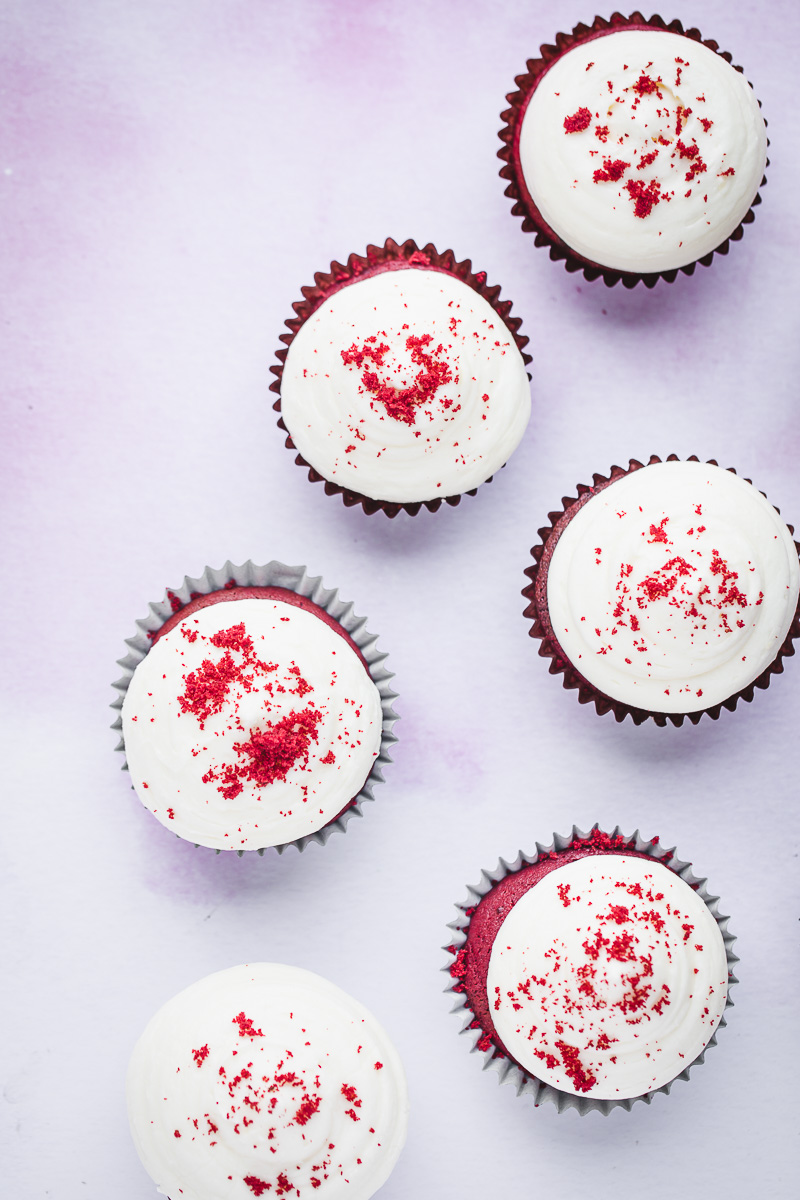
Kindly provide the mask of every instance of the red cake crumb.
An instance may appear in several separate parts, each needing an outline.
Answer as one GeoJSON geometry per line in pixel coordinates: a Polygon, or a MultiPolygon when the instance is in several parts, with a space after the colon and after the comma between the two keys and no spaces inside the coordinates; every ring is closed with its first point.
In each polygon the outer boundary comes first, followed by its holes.
{"type": "Polygon", "coordinates": [[[566,117],[563,124],[566,133],[570,133],[581,132],[588,128],[591,123],[592,115],[588,108],[582,107],[571,116],[566,117]]]}

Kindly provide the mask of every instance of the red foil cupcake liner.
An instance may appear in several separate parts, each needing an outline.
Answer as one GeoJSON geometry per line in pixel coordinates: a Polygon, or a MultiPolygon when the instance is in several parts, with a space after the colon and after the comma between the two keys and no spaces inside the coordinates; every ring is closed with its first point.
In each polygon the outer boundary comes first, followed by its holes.
{"type": "MultiPolygon", "coordinates": [[[[488,286],[485,272],[473,272],[471,260],[457,261],[451,249],[441,253],[430,243],[421,248],[411,238],[400,244],[388,238],[383,246],[368,245],[364,256],[352,253],[344,264],[333,260],[328,273],[316,272],[313,286],[300,287],[304,298],[292,304],[296,316],[285,321],[289,332],[279,335],[284,346],[275,353],[279,361],[269,369],[276,376],[269,389],[278,395],[272,409],[281,414],[281,381],[288,350],[302,325],[331,295],[354,282],[386,271],[412,268],[438,271],[451,275],[471,287],[491,305],[512,335],[526,366],[533,360],[525,350],[530,338],[519,333],[522,318],[509,316],[513,302],[499,299],[501,289],[499,285],[488,286]]],[[[346,507],[360,505],[368,515],[381,511],[393,519],[401,510],[415,516],[424,507],[433,513],[443,505],[458,506],[463,495],[476,495],[477,489],[431,500],[406,503],[376,500],[327,480],[297,452],[295,460],[297,465],[307,469],[310,482],[323,482],[326,495],[340,495],[346,507]]],[[[292,451],[297,449],[280,415],[276,424],[286,435],[285,446],[292,451]]],[[[491,482],[491,476],[483,482],[491,482]]]]}
{"type": "MultiPolygon", "coordinates": [[[[541,541],[530,550],[535,563],[523,572],[531,581],[521,592],[529,602],[522,615],[532,621],[530,636],[540,641],[539,655],[551,659],[549,670],[551,674],[562,674],[564,689],[577,689],[580,704],[594,703],[597,712],[601,715],[612,712],[619,723],[629,715],[637,726],[650,719],[663,728],[668,722],[680,727],[687,718],[695,726],[704,715],[718,719],[723,708],[733,711],[740,700],[751,702],[757,689],[769,688],[772,676],[784,672],[783,660],[794,655],[794,639],[800,636],[800,601],[785,639],[773,661],[751,684],[720,703],[707,708],[687,713],[659,713],[631,706],[611,698],[587,681],[570,660],[558,642],[550,620],[547,596],[547,581],[550,561],[561,533],[578,510],[592,497],[621,478],[645,466],[666,461],[681,461],[677,455],[671,454],[664,460],[653,454],[646,463],[631,459],[627,468],[612,466],[609,475],[594,474],[592,485],[578,484],[575,498],[562,498],[562,510],[547,513],[550,524],[538,530],[541,541]]],[[[693,455],[684,461],[699,462],[698,457],[693,455]]],[[[711,465],[718,466],[717,460],[706,460],[711,465]]],[[[795,546],[800,557],[800,544],[795,540],[795,546]]],[[[786,524],[790,533],[794,533],[793,526],[786,524]]],[[[732,474],[736,474],[735,468],[727,468],[732,474]]]]}
{"type": "MultiPolygon", "coordinates": [[[[735,938],[727,929],[729,917],[719,914],[719,898],[709,894],[705,879],[693,875],[690,863],[678,858],[674,849],[664,849],[657,839],[644,839],[637,830],[630,836],[624,835],[618,825],[611,834],[605,834],[596,823],[587,834],[574,827],[568,836],[555,834],[549,847],[537,842],[534,854],[519,853],[512,863],[500,858],[495,870],[483,870],[477,884],[468,887],[466,900],[456,906],[459,916],[447,926],[453,932],[450,942],[444,947],[449,959],[442,969],[450,979],[445,989],[455,1000],[452,1010],[462,1018],[461,1033],[469,1037],[472,1043],[471,1052],[483,1055],[483,1070],[497,1070],[500,1084],[512,1083],[518,1095],[532,1095],[536,1107],[545,1102],[554,1103],[559,1112],[574,1108],[582,1115],[594,1111],[607,1115],[615,1107],[629,1111],[639,1100],[649,1104],[657,1093],[668,1094],[676,1080],[689,1080],[691,1069],[704,1061],[707,1050],[718,1042],[716,1030],[702,1053],[670,1082],[641,1096],[620,1100],[605,1100],[568,1093],[538,1079],[510,1058],[492,1030],[485,1030],[469,1004],[464,983],[463,953],[472,916],[481,900],[501,881],[525,868],[550,859],[556,859],[572,849],[588,849],[601,854],[625,853],[651,857],[676,873],[702,898],[720,929],[726,952],[729,988],[738,981],[732,969],[739,960],[732,948],[735,938]]],[[[734,1005],[728,992],[725,1009],[734,1005]]],[[[727,1025],[723,1015],[717,1029],[727,1025]]]]}
{"type": "MultiPolygon", "coordinates": [[[[697,28],[685,29],[679,19],[666,23],[658,14],[647,19],[638,11],[626,17],[616,11],[608,20],[597,15],[590,26],[580,22],[569,34],[557,33],[554,45],[546,44],[539,47],[539,57],[528,60],[525,73],[515,78],[518,90],[508,94],[506,98],[510,107],[501,113],[502,127],[498,133],[503,146],[497,153],[503,164],[499,174],[508,184],[504,194],[512,199],[512,214],[522,218],[522,230],[535,233],[535,246],[549,248],[550,259],[563,262],[566,270],[572,273],[581,271],[589,282],[601,278],[609,288],[620,282],[628,289],[641,282],[650,289],[661,279],[672,283],[679,273],[692,276],[697,265],[710,266],[715,254],[727,255],[731,242],[742,239],[745,226],[755,219],[754,207],[762,202],[758,192],[738,227],[714,250],[687,265],[662,272],[638,273],[604,267],[577,253],[547,224],[530,194],[523,175],[519,153],[521,125],[530,97],[551,65],[575,46],[620,30],[654,29],[682,35],[717,53],[743,75],[742,68],[733,64],[731,53],[720,50],[717,41],[703,38],[697,28]]],[[[760,187],[768,183],[765,174],[760,187]]]]}
{"type": "MultiPolygon", "coordinates": [[[[136,668],[148,653],[158,632],[178,612],[197,597],[236,587],[275,587],[284,589],[311,600],[337,622],[357,647],[380,694],[383,718],[380,751],[362,788],[340,814],[322,828],[300,838],[277,846],[258,849],[254,852],[262,856],[270,848],[281,854],[291,845],[301,852],[312,841],[324,846],[333,831],[344,832],[352,816],[363,816],[363,803],[374,800],[373,787],[384,780],[383,767],[392,761],[388,750],[398,740],[392,729],[399,718],[392,705],[398,694],[390,685],[394,674],[385,667],[386,654],[377,650],[378,636],[367,632],[366,618],[355,616],[353,603],[340,600],[337,589],[324,588],[321,577],[309,576],[304,566],[292,567],[274,560],[264,565],[257,565],[250,560],[238,566],[228,561],[219,569],[206,568],[198,578],[186,577],[178,588],[166,590],[164,600],[150,603],[148,616],[136,622],[137,632],[125,641],[129,651],[118,663],[124,674],[113,686],[119,694],[111,706],[118,713],[111,727],[119,732],[120,740],[115,750],[125,753],[121,712],[125,695],[136,668]]],[[[252,852],[240,849],[235,852],[239,857],[252,852]]],[[[127,762],[123,762],[122,769],[127,770],[127,762]]]]}

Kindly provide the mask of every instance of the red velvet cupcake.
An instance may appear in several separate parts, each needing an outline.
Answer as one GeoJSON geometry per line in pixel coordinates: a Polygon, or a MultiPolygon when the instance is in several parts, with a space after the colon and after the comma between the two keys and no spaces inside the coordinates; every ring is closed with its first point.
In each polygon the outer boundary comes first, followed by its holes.
{"type": "Polygon", "coordinates": [[[519,333],[520,319],[510,316],[511,302],[499,300],[500,287],[487,285],[485,272],[474,273],[469,260],[457,262],[452,252],[390,239],[381,247],[369,245],[365,256],[351,254],[345,265],[333,261],[329,273],[316,273],[314,286],[302,288],[304,299],[293,306],[297,315],[288,321],[271,389],[279,394],[275,406],[288,448],[298,451],[296,461],[314,482],[324,481],[326,494],[341,495],[345,504],[394,517],[402,510],[415,515],[423,506],[434,512],[444,502],[453,505],[492,477],[519,444],[530,416],[527,340],[519,333]]]}
{"type": "Polygon", "coordinates": [[[510,108],[502,114],[501,176],[510,182],[506,190],[525,229],[570,271],[582,270],[587,279],[601,278],[610,286],[620,281],[630,288],[641,280],[650,288],[659,277],[673,282],[679,270],[690,275],[698,262],[709,266],[715,252],[725,254],[753,218],[768,159],[765,123],[749,84],[716,42],[703,39],[699,31],[636,12],[627,18],[618,13],[556,36],[555,45],[544,45],[516,82],[519,90],[507,96],[510,108]]]}
{"type": "Polygon", "coordinates": [[[341,830],[371,795],[394,740],[391,677],[362,618],[304,570],[273,562],[263,567],[250,563],[207,571],[151,606],[123,660],[124,676],[117,684],[121,744],[137,795],[159,821],[179,836],[219,851],[303,848],[312,840],[324,844],[333,828],[341,830]]]}
{"type": "Polygon", "coordinates": [[[722,1025],[736,958],[725,918],[718,914],[718,901],[684,863],[654,840],[604,833],[595,826],[587,836],[577,830],[509,863],[501,859],[495,871],[485,872],[459,909],[446,971],[474,1048],[519,1092],[582,1113],[632,1107],[635,1100],[650,1102],[657,1091],[668,1093],[674,1080],[688,1078],[690,1066],[700,1063],[722,1025]]]}
{"type": "Polygon", "coordinates": [[[619,722],[629,715],[637,725],[650,718],[660,725],[699,721],[704,712],[716,720],[723,707],[733,711],[739,700],[752,701],[755,688],[766,688],[793,650],[793,640],[800,632],[798,547],[779,513],[750,482],[712,462],[680,461],[673,455],[663,462],[653,455],[646,465],[632,459],[627,469],[614,466],[607,477],[595,473],[592,486],[579,485],[576,497],[562,499],[563,510],[549,514],[550,524],[539,531],[541,542],[530,551],[535,563],[525,571],[531,582],[522,592],[529,602],[524,615],[532,621],[531,636],[540,640],[539,654],[551,659],[550,673],[563,675],[565,688],[577,688],[580,703],[593,703],[600,714],[612,711],[619,722]]]}

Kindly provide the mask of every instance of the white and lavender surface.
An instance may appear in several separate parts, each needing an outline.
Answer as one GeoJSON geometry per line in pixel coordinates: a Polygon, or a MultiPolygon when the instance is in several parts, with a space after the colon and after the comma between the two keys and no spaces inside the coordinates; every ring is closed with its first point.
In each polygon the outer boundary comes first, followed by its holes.
{"type": "Polygon", "coordinates": [[[5,616],[3,712],[3,1184],[10,1197],[139,1200],[155,1195],[129,1139],[122,1086],[129,1052],[148,1019],[165,1000],[202,975],[246,960],[282,960],[323,974],[368,1005],[395,1040],[408,1070],[412,1109],[408,1146],[381,1197],[545,1194],[606,1200],[645,1188],[655,1200],[689,1185],[698,1196],[793,1196],[796,1185],[797,931],[797,731],[800,718],[800,665],[795,660],[752,705],[684,729],[619,725],[578,704],[547,671],[521,615],[528,552],[549,510],[595,472],[649,453],[711,456],[752,478],[791,522],[800,523],[798,455],[796,50],[800,21],[794,0],[763,6],[699,0],[676,14],[733,52],[762,98],[772,144],[764,202],[741,243],[693,277],[634,293],[567,275],[512,219],[495,159],[503,97],[539,45],[595,12],[560,0],[425,3],[247,0],[5,0],[0,7],[0,168],[5,616]],[[397,675],[400,744],[377,800],[347,833],[301,854],[222,857],[171,838],[137,801],[113,751],[111,681],[136,617],[188,572],[248,558],[304,563],[370,619],[397,675]],[[689,1084],[609,1118],[538,1108],[479,1072],[441,990],[445,923],[482,867],[595,819],[674,844],[723,899],[742,961],[727,1030],[689,1084]],[[347,508],[304,479],[275,426],[269,371],[285,317],[316,270],[388,236],[450,247],[502,285],[531,340],[534,416],[509,467],[460,507],[391,520],[347,508]]]}

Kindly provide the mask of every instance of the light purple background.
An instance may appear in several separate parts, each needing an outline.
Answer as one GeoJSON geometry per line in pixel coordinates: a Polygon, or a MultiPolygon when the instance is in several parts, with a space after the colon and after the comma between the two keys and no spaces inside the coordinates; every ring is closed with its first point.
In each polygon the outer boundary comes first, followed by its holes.
{"type": "Polygon", "coordinates": [[[250,0],[4,0],[0,6],[0,223],[5,603],[3,899],[6,950],[3,1191],[16,1198],[145,1200],[155,1194],[130,1144],[122,1092],[130,1047],[157,1006],[199,976],[245,960],[280,960],[320,971],[369,1005],[393,1036],[407,1066],[413,1111],[407,1148],[381,1200],[488,1195],[749,1197],[794,1195],[797,1166],[797,762],[800,668],[796,662],[750,705],[693,729],[621,726],[584,708],[549,675],[522,618],[523,567],[547,512],[594,472],[649,453],[710,456],[752,478],[791,522],[800,523],[796,316],[798,243],[797,5],[698,0],[677,14],[732,51],[754,85],[769,122],[772,165],[757,220],[727,258],[651,293],[588,284],[553,264],[511,217],[495,157],[502,99],[540,43],[594,13],[561,0],[350,2],[250,0]],[[378,802],[324,849],[237,860],[174,840],[139,805],[113,751],[109,687],[134,622],[167,586],[228,558],[303,562],[367,615],[397,675],[400,745],[378,802]],[[480,869],[552,835],[594,821],[655,834],[695,864],[731,914],[742,962],[727,1031],[688,1085],[608,1119],[537,1109],[482,1073],[441,992],[445,924],[480,869]],[[507,468],[474,498],[433,515],[367,518],[309,484],[281,443],[267,389],[281,325],[315,270],[389,235],[449,247],[503,286],[531,339],[534,412],[529,432],[507,468]]]}

